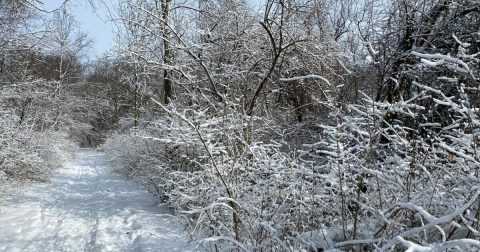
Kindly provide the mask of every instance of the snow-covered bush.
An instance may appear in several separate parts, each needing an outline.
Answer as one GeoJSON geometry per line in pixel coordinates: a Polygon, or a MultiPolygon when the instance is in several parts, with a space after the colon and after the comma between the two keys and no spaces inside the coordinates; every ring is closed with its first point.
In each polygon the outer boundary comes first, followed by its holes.
{"type": "Polygon", "coordinates": [[[311,132],[318,140],[294,150],[288,148],[287,127],[262,117],[248,117],[234,109],[209,107],[199,102],[189,106],[174,102],[167,106],[157,103],[165,112],[162,116],[141,125],[127,134],[115,134],[104,147],[115,164],[127,175],[137,177],[170,204],[187,226],[198,246],[213,249],[243,249],[249,251],[272,250],[317,249],[365,250],[403,248],[431,250],[457,247],[464,250],[473,250],[480,245],[475,239],[478,235],[477,221],[480,210],[478,206],[480,190],[478,173],[479,161],[479,129],[478,108],[473,105],[463,85],[458,85],[454,96],[419,83],[412,83],[416,88],[414,98],[391,103],[375,101],[366,95],[361,103],[339,106],[332,94],[323,104],[330,109],[329,120],[319,121],[311,132]],[[433,108],[448,112],[449,120],[433,121],[433,108]]]}
{"type": "Polygon", "coordinates": [[[229,247],[240,246],[249,250],[272,247],[285,248],[293,245],[297,235],[306,231],[306,227],[316,224],[306,222],[304,213],[311,211],[302,203],[307,195],[294,193],[305,190],[303,180],[304,168],[294,158],[281,151],[282,143],[271,141],[264,142],[259,141],[275,127],[273,122],[256,119],[250,123],[246,117],[233,111],[220,117],[207,111],[187,110],[181,112],[173,105],[167,108],[166,116],[150,124],[141,130],[134,131],[126,135],[114,135],[104,146],[115,167],[121,167],[123,174],[138,176],[139,180],[154,184],[148,186],[155,189],[177,212],[187,225],[192,234],[202,246],[218,244],[229,247]],[[244,133],[247,127],[253,128],[250,131],[256,141],[251,143],[246,142],[244,133]]]}
{"type": "Polygon", "coordinates": [[[444,249],[453,249],[457,251],[478,251],[478,229],[480,182],[478,170],[480,166],[479,135],[480,123],[479,119],[476,87],[471,85],[472,81],[478,80],[478,71],[472,71],[477,61],[474,55],[467,56],[460,53],[457,58],[448,55],[415,53],[421,60],[416,66],[418,72],[410,72],[411,76],[417,74],[417,81],[412,81],[411,89],[412,97],[394,102],[378,102],[364,95],[364,101],[358,104],[347,105],[345,110],[332,105],[331,123],[322,123],[321,141],[306,146],[311,150],[302,152],[302,158],[308,160],[325,158],[326,164],[320,164],[322,176],[333,178],[335,182],[321,188],[318,197],[325,197],[326,193],[321,191],[333,186],[329,193],[333,193],[333,204],[324,206],[336,210],[322,213],[323,218],[332,219],[342,230],[341,240],[333,241],[327,248],[351,249],[364,247],[370,250],[379,249],[407,248],[412,251],[436,251],[444,249]],[[442,73],[434,83],[427,83],[431,78],[430,73],[442,73]]]}
{"type": "Polygon", "coordinates": [[[135,181],[149,189],[150,191],[163,199],[165,197],[164,193],[165,193],[163,186],[168,176],[166,172],[161,169],[164,165],[164,160],[161,156],[163,152],[162,150],[163,146],[158,142],[140,138],[137,133],[132,131],[133,132],[125,132],[122,134],[116,133],[112,134],[102,146],[102,148],[108,156],[113,168],[113,171],[117,172],[135,181]]]}
{"type": "MultiPolygon", "coordinates": [[[[455,103],[450,103],[449,114],[456,119],[453,124],[427,123],[418,123],[414,129],[408,124],[426,109],[417,104],[433,93],[442,94],[440,90],[433,90],[426,88],[417,99],[390,104],[386,103],[377,103],[367,97],[363,105],[352,105],[337,118],[338,125],[324,126],[322,141],[309,146],[315,154],[325,157],[327,162],[321,169],[319,176],[328,177],[335,182],[318,190],[319,196],[325,198],[327,194],[334,194],[332,204],[324,205],[323,218],[336,219],[335,223],[342,228],[344,242],[331,243],[330,247],[344,248],[357,244],[365,244],[373,248],[389,249],[398,244],[408,247],[423,246],[446,246],[457,239],[465,239],[454,244],[470,244],[479,245],[464,238],[474,238],[474,223],[479,210],[477,205],[479,189],[478,166],[478,137],[474,132],[479,131],[476,117],[471,114],[474,130],[462,128],[463,120],[469,120],[467,107],[457,109],[455,103]],[[336,211],[324,211],[330,208],[336,211]]],[[[312,155],[310,151],[303,155],[312,155]]],[[[446,104],[438,99],[439,104],[446,104]]]]}
{"type": "Polygon", "coordinates": [[[64,126],[70,124],[69,117],[63,113],[68,109],[64,102],[65,97],[51,97],[48,92],[53,83],[40,80],[31,80],[21,83],[1,86],[0,92],[2,99],[0,110],[0,170],[5,177],[12,181],[48,181],[52,175],[53,171],[65,162],[74,148],[73,144],[69,140],[64,126]]]}
{"type": "Polygon", "coordinates": [[[3,146],[0,150],[0,170],[6,179],[18,181],[48,181],[52,174],[53,170],[61,166],[69,156],[74,146],[66,138],[65,134],[53,131],[39,132],[31,130],[31,128],[18,125],[18,119],[13,113],[2,113],[0,116],[2,122],[2,126],[0,132],[0,146],[3,146]]]}

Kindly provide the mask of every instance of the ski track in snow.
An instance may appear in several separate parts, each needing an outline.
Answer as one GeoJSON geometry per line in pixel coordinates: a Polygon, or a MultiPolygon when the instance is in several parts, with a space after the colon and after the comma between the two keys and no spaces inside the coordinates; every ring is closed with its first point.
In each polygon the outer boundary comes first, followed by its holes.
{"type": "Polygon", "coordinates": [[[188,238],[181,226],[174,216],[170,215],[168,209],[157,206],[154,197],[130,182],[116,175],[111,173],[106,163],[104,155],[93,150],[81,150],[76,159],[68,163],[64,169],[59,170],[52,182],[48,184],[35,185],[22,195],[17,196],[15,200],[2,203],[0,207],[0,251],[129,251],[191,251],[187,244],[188,238]]]}

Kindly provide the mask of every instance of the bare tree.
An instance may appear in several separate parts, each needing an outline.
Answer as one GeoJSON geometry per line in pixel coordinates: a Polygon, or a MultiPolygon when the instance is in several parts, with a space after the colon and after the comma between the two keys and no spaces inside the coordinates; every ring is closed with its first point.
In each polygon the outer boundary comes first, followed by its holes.
{"type": "Polygon", "coordinates": [[[82,32],[79,28],[79,24],[70,13],[68,13],[66,5],[56,11],[50,24],[52,32],[48,33],[52,42],[48,53],[59,56],[58,68],[56,71],[58,74],[56,80],[58,80],[58,84],[56,90],[57,95],[61,94],[64,83],[72,82],[71,78],[78,78],[75,74],[76,69],[74,69],[85,56],[88,49],[92,42],[88,37],[86,33],[82,32]]]}

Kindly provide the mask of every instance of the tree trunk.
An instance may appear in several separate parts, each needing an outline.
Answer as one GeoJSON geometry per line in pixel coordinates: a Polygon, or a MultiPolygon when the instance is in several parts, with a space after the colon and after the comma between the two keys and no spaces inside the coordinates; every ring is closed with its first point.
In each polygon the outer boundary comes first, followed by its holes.
{"type": "Polygon", "coordinates": [[[172,88],[171,70],[167,68],[172,65],[173,61],[172,49],[170,43],[170,31],[168,27],[167,22],[169,21],[171,0],[162,0],[162,17],[164,22],[163,29],[163,41],[164,59],[163,82],[163,100],[165,104],[168,104],[172,98],[173,93],[172,88]]]}

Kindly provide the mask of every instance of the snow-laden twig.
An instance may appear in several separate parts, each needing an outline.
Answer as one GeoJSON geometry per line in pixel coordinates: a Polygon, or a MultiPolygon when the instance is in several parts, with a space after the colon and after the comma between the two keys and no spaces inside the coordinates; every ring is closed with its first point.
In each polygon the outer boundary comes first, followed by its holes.
{"type": "Polygon", "coordinates": [[[430,66],[435,66],[443,64],[445,62],[449,62],[455,64],[453,65],[447,65],[448,67],[458,71],[460,72],[467,73],[474,79],[476,79],[476,78],[472,71],[468,65],[468,64],[461,60],[450,56],[437,53],[433,54],[426,54],[413,51],[412,55],[419,57],[423,59],[436,59],[440,60],[436,62],[429,61],[425,61],[426,64],[430,66]],[[460,67],[456,66],[458,65],[462,67],[460,67]]]}
{"type": "Polygon", "coordinates": [[[329,86],[331,86],[331,84],[329,80],[322,76],[316,75],[305,75],[303,76],[292,77],[286,78],[280,78],[280,81],[295,81],[307,79],[318,79],[324,81],[329,86]]]}
{"type": "MultiPolygon", "coordinates": [[[[460,215],[469,208],[471,207],[471,205],[477,201],[480,194],[480,190],[477,189],[473,194],[468,202],[451,213],[447,215],[437,218],[429,217],[432,221],[425,225],[420,227],[410,229],[399,234],[396,236],[403,240],[403,237],[407,237],[422,232],[422,231],[440,224],[449,223],[455,218],[460,215]]],[[[395,243],[394,239],[390,241],[381,248],[381,251],[385,251],[391,248],[395,243]]],[[[428,216],[430,215],[425,215],[428,216]]]]}

